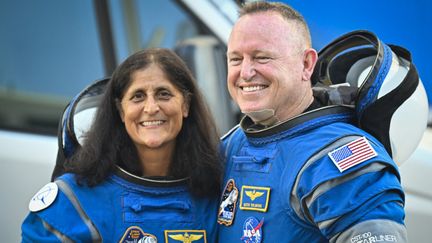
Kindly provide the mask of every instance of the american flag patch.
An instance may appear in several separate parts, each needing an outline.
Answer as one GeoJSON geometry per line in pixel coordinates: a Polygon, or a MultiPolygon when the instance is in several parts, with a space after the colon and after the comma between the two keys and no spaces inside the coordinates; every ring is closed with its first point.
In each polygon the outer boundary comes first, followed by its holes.
{"type": "Polygon", "coordinates": [[[329,156],[339,170],[341,172],[342,172],[373,157],[377,156],[377,153],[369,143],[365,137],[360,138],[355,140],[347,144],[328,153],[329,156]]]}

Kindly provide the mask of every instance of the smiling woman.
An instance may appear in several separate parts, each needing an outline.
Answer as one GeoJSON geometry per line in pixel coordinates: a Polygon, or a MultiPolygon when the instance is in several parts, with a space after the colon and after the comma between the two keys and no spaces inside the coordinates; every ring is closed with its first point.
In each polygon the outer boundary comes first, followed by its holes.
{"type": "MultiPolygon", "coordinates": [[[[157,150],[163,150],[165,155],[169,156],[173,151],[175,147],[175,139],[180,131],[183,124],[183,119],[187,118],[189,102],[184,96],[182,92],[171,83],[165,76],[162,70],[157,65],[153,64],[151,66],[143,70],[136,71],[132,76],[132,81],[123,98],[119,107],[122,120],[125,124],[126,130],[135,144],[140,157],[141,164],[145,167],[148,162],[145,158],[148,153],[157,150]]],[[[164,169],[155,174],[166,175],[168,168],[167,162],[171,158],[167,158],[155,163],[158,165],[165,164],[164,169]]],[[[146,175],[152,174],[148,170],[144,169],[146,175]]]]}
{"type": "Polygon", "coordinates": [[[47,240],[98,241],[117,241],[124,242],[132,240],[147,242],[168,241],[177,237],[194,237],[205,242],[215,242],[217,199],[221,177],[221,166],[217,149],[218,139],[216,128],[195,81],[183,61],[173,52],[167,49],[149,49],[135,53],[127,58],[114,72],[107,84],[96,113],[93,123],[71,157],[67,156],[65,167],[58,170],[56,175],[66,172],[44,188],[30,202],[30,213],[23,223],[23,241],[47,240]],[[62,218],[56,214],[60,212],[69,212],[62,218]],[[48,203],[44,203],[45,198],[51,199],[48,203]]]}

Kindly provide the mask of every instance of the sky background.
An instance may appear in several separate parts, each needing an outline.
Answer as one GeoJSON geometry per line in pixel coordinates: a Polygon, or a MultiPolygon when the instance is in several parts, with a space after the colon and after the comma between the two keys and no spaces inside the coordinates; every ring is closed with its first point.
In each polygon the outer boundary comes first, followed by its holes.
{"type": "Polygon", "coordinates": [[[288,3],[300,12],[301,12],[309,25],[313,41],[313,47],[319,50],[336,38],[348,32],[361,29],[372,31],[386,44],[394,44],[404,47],[410,51],[415,65],[422,80],[428,95],[430,106],[432,103],[432,64],[430,60],[432,53],[432,16],[430,12],[432,11],[432,1],[422,0],[373,0],[351,1],[341,1],[329,0],[325,1],[285,0],[284,2],[288,3]]]}
{"type": "MultiPolygon", "coordinates": [[[[84,0],[67,1],[49,0],[38,1],[24,0],[1,0],[0,5],[0,54],[0,87],[12,90],[17,89],[49,95],[72,96],[88,83],[105,75],[101,61],[101,53],[92,1],[84,0]]],[[[430,43],[432,43],[431,18],[432,1],[422,0],[377,0],[345,1],[285,0],[303,14],[310,27],[314,48],[319,50],[336,38],[350,31],[363,29],[375,32],[384,43],[403,46],[411,52],[416,66],[429,96],[429,103],[432,104],[432,65],[429,58],[432,54],[430,43]]],[[[169,0],[136,1],[140,17],[145,16],[150,20],[156,20],[166,31],[163,46],[168,47],[174,42],[175,32],[169,23],[176,18],[184,18],[179,14],[163,14],[176,11],[169,0]]],[[[114,30],[117,58],[120,63],[129,53],[124,38],[125,34],[122,21],[120,1],[110,0],[111,13],[114,20],[112,23],[114,30]]],[[[151,30],[160,26],[151,27],[142,25],[142,42],[150,42],[151,30]]],[[[141,23],[153,22],[140,20],[141,23]]]]}

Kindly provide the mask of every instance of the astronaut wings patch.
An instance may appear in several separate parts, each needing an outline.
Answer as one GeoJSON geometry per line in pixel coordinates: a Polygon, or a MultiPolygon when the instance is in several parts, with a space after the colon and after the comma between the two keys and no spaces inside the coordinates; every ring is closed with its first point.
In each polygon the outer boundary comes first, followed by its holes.
{"type": "Polygon", "coordinates": [[[165,230],[165,242],[168,243],[174,242],[195,243],[207,243],[206,235],[206,231],[204,230],[165,230]]]}

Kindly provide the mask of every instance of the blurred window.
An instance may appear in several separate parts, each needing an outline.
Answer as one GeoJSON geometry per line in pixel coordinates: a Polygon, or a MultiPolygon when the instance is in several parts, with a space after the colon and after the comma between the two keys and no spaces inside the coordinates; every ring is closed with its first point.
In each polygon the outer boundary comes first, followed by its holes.
{"type": "MultiPolygon", "coordinates": [[[[93,81],[111,75],[110,71],[105,71],[103,51],[99,35],[99,27],[93,1],[87,0],[64,1],[52,0],[2,0],[0,4],[0,81],[0,129],[46,134],[56,134],[58,122],[64,108],[71,98],[93,81]]],[[[108,0],[107,4],[110,23],[106,25],[110,28],[113,36],[114,50],[107,50],[114,54],[116,65],[135,51],[149,47],[160,47],[171,48],[184,39],[210,33],[174,1],[162,0],[122,0],[108,0]]]]}
{"type": "Polygon", "coordinates": [[[83,0],[71,1],[45,0],[34,1],[24,0],[7,0],[0,2],[0,62],[0,129],[16,130],[46,134],[55,134],[59,117],[68,101],[91,81],[103,77],[103,66],[96,21],[94,14],[92,1],[83,0]]]}

